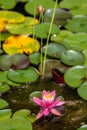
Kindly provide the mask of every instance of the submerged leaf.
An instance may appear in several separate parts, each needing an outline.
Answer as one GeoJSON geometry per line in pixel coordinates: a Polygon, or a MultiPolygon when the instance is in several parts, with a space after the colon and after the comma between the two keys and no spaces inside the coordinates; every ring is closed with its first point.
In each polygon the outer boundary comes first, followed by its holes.
{"type": "Polygon", "coordinates": [[[14,36],[8,37],[4,43],[3,44],[3,48],[5,52],[9,54],[22,53],[30,54],[34,52],[37,52],[39,50],[40,46],[39,42],[36,40],[30,37],[23,35],[19,35],[21,36],[14,36]]]}

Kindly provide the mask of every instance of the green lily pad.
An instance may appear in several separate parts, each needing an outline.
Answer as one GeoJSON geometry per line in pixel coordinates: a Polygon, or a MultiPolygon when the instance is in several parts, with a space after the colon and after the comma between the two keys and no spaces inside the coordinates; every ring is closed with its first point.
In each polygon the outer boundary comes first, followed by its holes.
{"type": "Polygon", "coordinates": [[[34,17],[26,17],[25,21],[23,23],[19,24],[8,24],[7,23],[6,28],[10,33],[15,34],[33,34],[33,25],[37,24],[39,21],[38,20],[33,18],[34,17]]]}
{"type": "Polygon", "coordinates": [[[85,50],[81,53],[83,53],[85,60],[83,65],[86,66],[87,66],[87,50],[85,50]]]}
{"type": "Polygon", "coordinates": [[[84,63],[85,59],[83,54],[80,52],[72,50],[68,50],[64,53],[62,53],[61,58],[61,60],[64,64],[72,66],[79,65],[85,64],[84,63]]]}
{"type": "MultiPolygon", "coordinates": [[[[49,33],[50,27],[50,23],[43,23],[36,25],[34,28],[34,34],[37,36],[35,37],[43,38],[47,38],[47,37],[49,33]]],[[[50,35],[51,33],[51,35],[54,34],[59,34],[60,30],[55,24],[52,24],[52,27],[50,35]]]]}
{"type": "Polygon", "coordinates": [[[0,84],[0,93],[3,93],[9,90],[10,89],[9,85],[1,83],[0,84]]]}
{"type": "Polygon", "coordinates": [[[14,0],[0,0],[0,8],[5,9],[11,9],[15,7],[16,3],[16,1],[14,0]]]}
{"type": "Polygon", "coordinates": [[[38,79],[39,76],[34,67],[29,67],[29,68],[22,70],[24,69],[15,71],[11,69],[10,69],[8,73],[8,78],[14,82],[20,83],[24,83],[31,82],[29,83],[34,82],[38,79]]]}
{"type": "Polygon", "coordinates": [[[0,99],[0,109],[1,109],[5,107],[9,105],[8,104],[4,99],[0,99]]]}
{"type": "Polygon", "coordinates": [[[66,52],[67,48],[66,50],[66,47],[60,44],[53,43],[49,43],[48,46],[48,48],[47,46],[43,46],[42,48],[42,52],[45,53],[46,47],[47,49],[47,55],[54,58],[60,58],[62,53],[66,52]]]}
{"type": "Polygon", "coordinates": [[[22,69],[28,67],[30,62],[29,63],[29,59],[25,54],[21,54],[20,53],[16,54],[10,55],[5,54],[1,56],[0,57],[0,69],[3,70],[9,70],[11,68],[16,70],[17,69],[22,69]]]}
{"type": "Polygon", "coordinates": [[[0,122],[0,129],[3,130],[20,130],[18,129],[23,130],[32,130],[32,126],[30,122],[26,121],[24,118],[14,117],[16,118],[11,118],[4,121],[0,122]]]}
{"type": "MultiPolygon", "coordinates": [[[[4,123],[4,121],[9,119],[10,118],[12,113],[11,114],[11,109],[3,109],[5,110],[0,110],[0,123],[3,121],[4,123]]],[[[1,126],[2,125],[0,125],[0,126],[1,126]]]]}
{"type": "MultiPolygon", "coordinates": [[[[55,11],[55,13],[53,23],[57,25],[63,26],[67,23],[67,19],[68,19],[72,18],[72,14],[68,11],[62,9],[58,9],[58,7],[55,11]]],[[[44,14],[44,22],[51,22],[54,10],[53,8],[46,10],[44,14]]]]}
{"type": "Polygon", "coordinates": [[[13,11],[6,11],[0,10],[0,20],[4,21],[8,23],[21,23],[25,21],[25,16],[23,14],[13,11]]]}
{"type": "Polygon", "coordinates": [[[10,36],[11,36],[11,34],[7,32],[1,32],[0,35],[0,41],[4,41],[5,40],[10,36]]]}
{"type": "MultiPolygon", "coordinates": [[[[55,2],[56,1],[50,0],[46,0],[48,1],[44,0],[43,1],[41,0],[30,0],[28,1],[30,2],[26,3],[25,8],[26,12],[27,12],[32,15],[37,15],[38,13],[38,7],[41,5],[44,9],[45,10],[49,9],[50,8],[54,8],[55,2]]],[[[58,8],[58,5],[57,6],[58,8]]]]}
{"type": "Polygon", "coordinates": [[[63,43],[68,49],[80,51],[85,50],[87,50],[87,33],[76,33],[72,34],[66,37],[63,41],[63,43]]]}
{"type": "Polygon", "coordinates": [[[78,130],[87,130],[87,124],[84,125],[77,129],[78,130]]]}
{"type": "MultiPolygon", "coordinates": [[[[8,71],[0,71],[0,81],[1,85],[2,85],[6,84],[4,85],[16,86],[20,86],[20,84],[18,84],[14,82],[13,82],[7,78],[7,75],[8,71]]],[[[10,88],[7,86],[8,87],[2,86],[1,89],[1,91],[4,90],[2,91],[7,90],[10,88]],[[4,87],[4,88],[3,89],[3,87],[4,87]]]]}
{"type": "Polygon", "coordinates": [[[73,32],[87,32],[87,16],[81,15],[78,16],[78,15],[74,17],[70,20],[68,20],[67,25],[66,23],[65,28],[73,32]]]}
{"type": "Polygon", "coordinates": [[[61,30],[59,34],[57,35],[52,35],[50,39],[50,40],[58,43],[62,43],[64,39],[65,38],[71,34],[72,34],[72,32],[67,30],[61,30]]]}
{"type": "Polygon", "coordinates": [[[87,100],[87,82],[84,82],[77,90],[79,96],[86,100],[87,100]]]}
{"type": "Polygon", "coordinates": [[[80,66],[75,66],[69,69],[68,69],[64,75],[64,77],[65,83],[74,88],[76,88],[80,86],[83,82],[87,76],[86,72],[87,74],[87,68],[83,66],[78,65],[80,66]]]}
{"type": "Polygon", "coordinates": [[[41,61],[41,54],[38,52],[31,54],[29,56],[30,63],[38,65],[41,61]]]}

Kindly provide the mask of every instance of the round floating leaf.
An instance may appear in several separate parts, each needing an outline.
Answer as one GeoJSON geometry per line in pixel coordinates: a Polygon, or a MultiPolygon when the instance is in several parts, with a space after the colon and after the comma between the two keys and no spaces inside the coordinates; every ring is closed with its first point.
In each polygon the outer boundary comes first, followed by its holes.
{"type": "Polygon", "coordinates": [[[30,110],[24,109],[20,109],[22,110],[16,111],[13,115],[13,117],[21,117],[26,119],[27,117],[28,115],[29,117],[30,112],[31,114],[30,110]]]}
{"type": "Polygon", "coordinates": [[[0,93],[3,93],[9,90],[11,88],[6,84],[0,83],[0,93]]]}
{"type": "MultiPolygon", "coordinates": [[[[42,38],[47,38],[47,37],[49,33],[50,27],[50,23],[43,23],[36,25],[34,28],[34,33],[37,37],[42,38]]],[[[51,33],[51,35],[54,34],[59,34],[60,30],[55,24],[52,24],[52,27],[50,35],[51,33]]]]}
{"type": "MultiPolygon", "coordinates": [[[[11,109],[3,109],[5,110],[0,110],[0,123],[6,121],[4,120],[8,120],[11,116],[11,109]]],[[[2,130],[4,129],[2,129],[0,128],[2,130]]],[[[0,124],[0,126],[1,126],[1,125],[0,124]]]]}
{"type": "Polygon", "coordinates": [[[83,66],[77,66],[73,67],[67,70],[65,74],[64,75],[65,83],[74,88],[76,88],[80,86],[87,76],[86,77],[87,68],[86,68],[83,66]]]}
{"type": "MultiPolygon", "coordinates": [[[[43,1],[41,0],[29,0],[29,2],[27,4],[26,2],[25,9],[29,14],[33,15],[37,15],[38,13],[38,7],[41,5],[44,9],[45,10],[49,9],[50,8],[54,8],[55,2],[56,1],[50,0],[46,0],[48,1],[44,0],[43,1]]],[[[57,5],[57,7],[58,7],[58,6],[57,5]]]]}
{"type": "Polygon", "coordinates": [[[73,17],[70,21],[69,19],[65,27],[67,29],[74,32],[87,32],[87,16],[81,15],[79,16],[77,16],[73,17]]]}
{"type": "MultiPolygon", "coordinates": [[[[4,84],[6,85],[7,84],[11,86],[20,86],[20,84],[18,84],[14,82],[13,82],[7,78],[7,75],[8,71],[0,71],[0,81],[1,85],[5,85],[4,84]]],[[[5,91],[6,89],[6,91],[10,88],[7,86],[8,87],[2,86],[1,88],[1,92],[2,90],[5,91]],[[3,89],[3,87],[4,87],[4,88],[3,89]]]]}
{"type": "MultiPolygon", "coordinates": [[[[58,7],[55,11],[55,13],[53,23],[57,25],[63,26],[67,23],[67,19],[68,19],[72,18],[72,14],[70,14],[70,12],[62,9],[58,9],[58,7]]],[[[44,22],[51,22],[54,10],[53,8],[46,10],[44,14],[44,22]]]]}
{"type": "Polygon", "coordinates": [[[38,52],[31,54],[29,56],[30,63],[38,65],[40,63],[41,59],[41,54],[38,52]]]}
{"type": "Polygon", "coordinates": [[[55,34],[51,36],[50,40],[58,43],[62,43],[64,39],[65,38],[69,35],[73,33],[67,30],[61,30],[59,34],[57,35],[55,35],[55,34]]]}
{"type": "MultiPolygon", "coordinates": [[[[54,69],[54,68],[59,70],[61,73],[65,73],[65,72],[69,67],[61,63],[60,60],[58,60],[52,59],[54,60],[51,59],[47,60],[46,59],[45,68],[44,72],[45,70],[44,75],[46,78],[52,78],[52,69],[54,69]]],[[[41,65],[40,63],[39,70],[41,70],[41,65]]]]}
{"type": "Polygon", "coordinates": [[[30,54],[34,52],[37,52],[39,50],[40,46],[39,42],[36,40],[32,38],[25,35],[22,35],[18,36],[14,36],[8,37],[4,43],[3,44],[3,48],[5,52],[9,54],[22,53],[30,54]]]}
{"type": "Polygon", "coordinates": [[[79,128],[76,130],[87,130],[87,125],[84,125],[79,128]]]}
{"type": "Polygon", "coordinates": [[[11,1],[7,0],[0,0],[0,8],[5,9],[10,9],[14,8],[15,4],[16,6],[16,1],[14,0],[9,0],[11,1]]]}
{"type": "Polygon", "coordinates": [[[46,48],[47,48],[47,55],[52,57],[55,58],[60,58],[61,54],[65,52],[66,52],[67,48],[66,50],[66,47],[60,44],[53,43],[49,43],[48,46],[49,47],[46,46],[42,47],[42,52],[46,53],[45,52],[46,48]]]}
{"type": "Polygon", "coordinates": [[[19,70],[15,71],[11,69],[12,70],[9,70],[8,74],[8,78],[13,81],[19,83],[24,83],[31,82],[35,82],[38,78],[39,76],[35,69],[36,68],[30,67],[28,68],[23,70],[19,70]]]}
{"type": "Polygon", "coordinates": [[[35,92],[31,92],[29,95],[29,97],[30,101],[34,103],[33,98],[34,97],[36,97],[41,98],[42,92],[40,91],[33,91],[35,92]]]}
{"type": "Polygon", "coordinates": [[[81,53],[83,53],[85,60],[83,65],[86,66],[87,66],[87,50],[85,50],[81,53]]]}
{"type": "Polygon", "coordinates": [[[4,41],[5,40],[10,36],[11,36],[11,34],[7,32],[1,32],[0,35],[0,41],[4,41]]]}
{"type": "Polygon", "coordinates": [[[0,109],[1,109],[5,107],[9,105],[8,104],[4,99],[0,99],[0,109]]]}
{"type": "Polygon", "coordinates": [[[23,23],[17,24],[8,24],[7,23],[6,28],[10,33],[15,34],[33,34],[33,25],[37,24],[38,23],[40,22],[38,20],[33,18],[34,17],[27,17],[23,23]]]}
{"type": "Polygon", "coordinates": [[[15,69],[22,69],[28,67],[30,62],[29,63],[29,58],[24,54],[17,54],[9,55],[5,54],[5,55],[0,56],[0,69],[3,70],[9,70],[10,68],[15,69]]]}
{"type": "Polygon", "coordinates": [[[76,51],[72,50],[68,50],[64,53],[62,53],[61,57],[61,61],[65,64],[73,66],[78,65],[82,65],[84,62],[85,61],[84,56],[81,52],[76,51]]]}
{"type": "Polygon", "coordinates": [[[30,122],[26,121],[24,118],[14,117],[16,118],[11,118],[4,121],[0,122],[0,129],[3,130],[32,130],[32,124],[31,126],[30,122]]]}
{"type": "Polygon", "coordinates": [[[86,100],[87,100],[87,82],[84,82],[77,90],[78,93],[80,97],[81,97],[86,100]]]}
{"type": "Polygon", "coordinates": [[[68,49],[80,51],[85,50],[87,50],[87,33],[76,33],[72,34],[67,37],[63,40],[63,43],[68,49]]]}

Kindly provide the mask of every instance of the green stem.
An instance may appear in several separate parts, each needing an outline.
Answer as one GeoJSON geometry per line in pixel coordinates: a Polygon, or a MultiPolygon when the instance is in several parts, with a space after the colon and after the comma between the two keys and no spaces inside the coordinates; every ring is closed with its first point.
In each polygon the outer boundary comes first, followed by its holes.
{"type": "Polygon", "coordinates": [[[42,78],[44,79],[45,70],[46,58],[47,53],[48,45],[49,40],[52,28],[53,21],[54,19],[55,13],[57,6],[58,0],[56,0],[54,7],[54,9],[51,22],[50,25],[50,27],[47,39],[45,52],[44,57],[43,67],[42,74],[42,78]]]}

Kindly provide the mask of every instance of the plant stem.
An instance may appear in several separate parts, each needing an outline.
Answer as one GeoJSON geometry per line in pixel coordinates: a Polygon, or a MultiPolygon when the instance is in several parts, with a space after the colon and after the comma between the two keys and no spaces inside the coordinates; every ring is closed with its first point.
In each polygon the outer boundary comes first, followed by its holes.
{"type": "Polygon", "coordinates": [[[42,75],[42,79],[44,79],[45,70],[46,58],[47,53],[48,45],[49,40],[52,28],[53,21],[54,19],[55,13],[57,6],[58,0],[55,1],[54,9],[51,21],[48,35],[46,43],[46,47],[44,57],[43,66],[42,75]]]}

